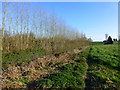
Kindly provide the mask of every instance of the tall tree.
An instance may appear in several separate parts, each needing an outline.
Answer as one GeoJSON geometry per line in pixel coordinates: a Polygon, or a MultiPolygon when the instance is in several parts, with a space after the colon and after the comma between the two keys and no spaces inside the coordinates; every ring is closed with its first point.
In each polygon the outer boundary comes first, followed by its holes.
{"type": "Polygon", "coordinates": [[[114,44],[113,43],[111,36],[109,36],[107,41],[109,45],[110,44],[114,44]]]}

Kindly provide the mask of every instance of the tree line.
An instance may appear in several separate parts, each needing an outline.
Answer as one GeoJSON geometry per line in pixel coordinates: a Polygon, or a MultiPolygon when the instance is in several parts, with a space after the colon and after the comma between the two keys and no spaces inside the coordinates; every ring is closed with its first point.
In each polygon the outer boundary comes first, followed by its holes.
{"type": "Polygon", "coordinates": [[[71,50],[80,46],[89,44],[89,42],[86,37],[84,33],[78,33],[80,32],[76,29],[66,24],[66,22],[59,17],[53,12],[48,12],[41,8],[40,9],[31,11],[31,7],[29,3],[28,4],[22,3],[3,3],[2,8],[3,6],[2,17],[2,30],[1,28],[2,36],[2,48],[3,54],[5,53],[16,52],[21,50],[32,49],[36,49],[36,50],[40,49],[44,49],[51,53],[62,52],[69,50],[71,50]]]}

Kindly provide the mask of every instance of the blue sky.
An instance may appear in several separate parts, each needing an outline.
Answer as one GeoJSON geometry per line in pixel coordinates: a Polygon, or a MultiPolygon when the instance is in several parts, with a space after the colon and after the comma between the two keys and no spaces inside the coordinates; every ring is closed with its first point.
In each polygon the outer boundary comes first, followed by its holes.
{"type": "Polygon", "coordinates": [[[32,3],[31,1],[31,11],[35,9],[38,10],[41,6],[46,11],[51,12],[53,11],[57,13],[57,15],[63,19],[69,25],[73,27],[78,29],[80,33],[85,33],[88,38],[90,37],[95,41],[103,41],[105,39],[105,35],[106,33],[114,38],[117,38],[118,36],[118,3],[116,2],[36,2],[32,3]]]}
{"type": "MultiPolygon", "coordinates": [[[[2,26],[2,14],[0,14],[0,30],[2,26]]],[[[0,1],[0,13],[2,13],[2,3],[0,1]]]]}
{"type": "Polygon", "coordinates": [[[116,2],[79,2],[75,3],[71,2],[72,3],[68,2],[58,3],[51,2],[49,3],[34,3],[35,6],[41,6],[48,11],[55,11],[58,15],[59,16],[65,20],[69,25],[76,28],[81,32],[85,33],[87,37],[91,37],[94,41],[101,41],[105,39],[105,34],[111,35],[113,38],[117,38],[118,36],[118,3],[116,2]]]}

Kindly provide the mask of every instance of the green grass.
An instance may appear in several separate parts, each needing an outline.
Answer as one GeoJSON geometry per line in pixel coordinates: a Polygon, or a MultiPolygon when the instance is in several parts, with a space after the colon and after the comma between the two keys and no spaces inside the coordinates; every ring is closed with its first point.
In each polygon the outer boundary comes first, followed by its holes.
{"type": "Polygon", "coordinates": [[[35,59],[43,55],[46,55],[48,53],[46,51],[42,49],[38,50],[32,49],[33,50],[29,49],[27,50],[21,51],[7,54],[3,54],[2,57],[2,64],[3,68],[7,68],[9,64],[12,65],[20,65],[24,62],[25,63],[29,63],[30,61],[35,59]]]}
{"type": "Polygon", "coordinates": [[[114,44],[110,45],[106,45],[94,46],[90,48],[89,54],[87,59],[88,61],[89,69],[87,75],[88,73],[87,87],[92,87],[107,88],[118,88],[116,89],[120,88],[120,62],[118,52],[118,46],[117,44],[114,44]]]}
{"type": "Polygon", "coordinates": [[[74,62],[73,63],[69,63],[65,64],[64,62],[57,63],[54,65],[53,66],[57,67],[57,68],[60,72],[55,73],[51,74],[43,75],[43,79],[35,81],[37,82],[33,84],[34,85],[29,84],[29,88],[35,88],[39,89],[44,88],[52,88],[50,89],[59,88],[96,88],[102,88],[102,89],[106,88],[110,88],[119,89],[120,87],[120,64],[118,52],[118,45],[116,44],[113,44],[109,45],[94,45],[89,48],[88,48],[84,51],[77,54],[74,54],[73,57],[74,62]]]}
{"type": "MultiPolygon", "coordinates": [[[[43,79],[38,80],[34,82],[28,82],[28,79],[20,79],[16,80],[24,83],[28,85],[28,88],[35,88],[39,89],[44,88],[52,88],[50,89],[59,88],[100,88],[110,88],[119,89],[120,87],[120,61],[119,59],[120,57],[118,53],[118,45],[116,41],[114,44],[105,45],[95,44],[92,46],[91,46],[84,51],[77,54],[74,54],[72,58],[74,62],[70,63],[61,62],[49,65],[45,67],[44,68],[44,69],[48,69],[51,66],[56,67],[57,71],[60,71],[55,73],[43,75],[43,79]]],[[[12,53],[7,55],[3,55],[4,60],[3,61],[3,66],[10,64],[8,63],[15,65],[21,65],[19,64],[23,62],[27,63],[41,55],[45,55],[47,52],[44,50],[28,50],[19,52],[15,53],[12,53]]],[[[42,68],[37,68],[38,70],[42,70],[42,68]]]]}
{"type": "MultiPolygon", "coordinates": [[[[91,42],[91,45],[103,45],[105,43],[98,41],[100,42],[91,42]]],[[[114,41],[113,44],[118,44],[118,41],[114,41]]]]}
{"type": "Polygon", "coordinates": [[[22,78],[24,79],[19,79],[9,80],[11,81],[15,82],[13,81],[21,82],[27,84],[29,82],[28,78],[22,78]]]}
{"type": "Polygon", "coordinates": [[[103,45],[103,42],[91,42],[92,45],[103,45]]]}
{"type": "MultiPolygon", "coordinates": [[[[79,59],[75,60],[75,62],[71,63],[67,63],[65,66],[64,63],[56,63],[57,68],[60,72],[57,73],[44,75],[43,79],[44,78],[45,79],[39,80],[37,81],[36,86],[34,83],[34,87],[32,87],[32,85],[31,84],[29,88],[38,88],[38,89],[43,88],[85,88],[85,80],[84,80],[86,75],[87,67],[86,59],[80,59],[80,56],[79,59]]],[[[74,55],[75,57],[79,56],[79,54],[77,55],[78,54],[74,55]]]]}

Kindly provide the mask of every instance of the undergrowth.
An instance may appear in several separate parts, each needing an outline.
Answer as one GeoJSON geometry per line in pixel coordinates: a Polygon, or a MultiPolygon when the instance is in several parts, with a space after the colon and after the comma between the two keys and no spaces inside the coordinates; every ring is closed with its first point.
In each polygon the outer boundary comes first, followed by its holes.
{"type": "Polygon", "coordinates": [[[9,65],[13,65],[11,66],[16,65],[14,66],[21,65],[24,61],[24,63],[28,63],[33,60],[34,60],[43,55],[46,55],[47,53],[48,52],[42,49],[37,50],[33,49],[29,49],[27,50],[21,51],[7,54],[3,54],[2,57],[2,65],[3,69],[6,69],[9,65]]]}
{"type": "Polygon", "coordinates": [[[35,87],[33,87],[32,83],[27,86],[30,88],[37,88],[37,89],[44,88],[85,88],[85,83],[84,78],[85,80],[86,72],[88,67],[86,61],[86,59],[81,57],[81,58],[79,57],[78,59],[79,54],[77,55],[78,54],[74,55],[74,60],[75,58],[74,62],[65,64],[64,66],[63,63],[56,63],[57,67],[57,68],[59,71],[58,73],[50,74],[48,74],[43,77],[44,79],[36,81],[36,85],[33,86],[35,87]]]}

